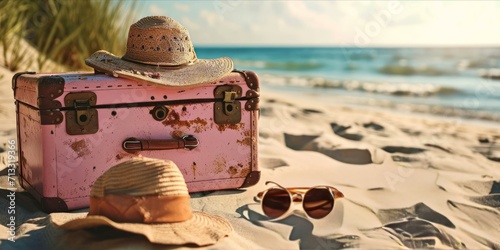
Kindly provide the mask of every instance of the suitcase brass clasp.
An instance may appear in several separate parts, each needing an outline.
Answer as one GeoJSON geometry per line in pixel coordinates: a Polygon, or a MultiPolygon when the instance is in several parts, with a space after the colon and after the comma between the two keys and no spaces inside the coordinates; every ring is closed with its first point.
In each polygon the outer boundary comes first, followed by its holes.
{"type": "Polygon", "coordinates": [[[78,92],[74,93],[70,93],[65,96],[65,108],[71,108],[72,110],[66,111],[66,132],[71,135],[92,134],[97,132],[99,127],[98,120],[98,113],[95,107],[97,99],[96,93],[91,92],[78,92]]]}
{"type": "Polygon", "coordinates": [[[89,114],[90,101],[88,100],[74,100],[74,107],[76,111],[76,122],[81,126],[85,126],[89,124],[90,123],[89,114]]]}
{"type": "Polygon", "coordinates": [[[214,94],[215,98],[219,99],[220,101],[216,100],[214,107],[214,118],[216,124],[238,124],[241,120],[241,104],[238,98],[241,98],[242,94],[242,90],[240,86],[236,85],[222,85],[215,88],[214,94]]]}
{"type": "Polygon", "coordinates": [[[233,103],[234,105],[235,101],[237,95],[235,91],[225,91],[224,94],[224,98],[223,102],[224,104],[224,108],[223,110],[225,114],[229,116],[230,115],[235,111],[234,108],[233,103]]]}

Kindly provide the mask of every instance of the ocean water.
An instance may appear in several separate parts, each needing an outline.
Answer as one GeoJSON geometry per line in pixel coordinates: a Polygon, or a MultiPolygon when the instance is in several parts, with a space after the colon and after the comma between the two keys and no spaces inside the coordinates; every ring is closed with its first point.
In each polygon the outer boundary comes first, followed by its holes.
{"type": "Polygon", "coordinates": [[[219,47],[203,47],[195,49],[199,58],[212,58],[227,56],[232,57],[236,68],[257,71],[264,86],[283,91],[302,93],[314,93],[327,99],[336,100],[340,99],[356,104],[410,109],[415,111],[433,113],[441,115],[466,117],[467,118],[500,121],[500,81],[482,77],[486,73],[500,69],[500,48],[367,48],[345,47],[316,48],[274,47],[233,47],[229,48],[219,47]]]}

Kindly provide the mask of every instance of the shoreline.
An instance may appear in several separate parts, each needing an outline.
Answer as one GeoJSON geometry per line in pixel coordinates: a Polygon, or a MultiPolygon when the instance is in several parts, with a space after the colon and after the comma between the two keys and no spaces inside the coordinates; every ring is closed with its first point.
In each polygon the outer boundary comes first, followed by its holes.
{"type": "MultiPolygon", "coordinates": [[[[297,86],[273,85],[262,86],[262,89],[273,92],[278,92],[282,91],[290,95],[299,97],[302,95],[307,95],[312,96],[326,104],[349,105],[370,108],[378,108],[390,111],[401,112],[409,112],[415,114],[452,117],[458,119],[482,121],[494,123],[500,122],[500,110],[496,112],[485,110],[474,110],[465,108],[457,107],[462,102],[466,102],[457,98],[455,106],[436,105],[420,103],[411,103],[396,99],[405,97],[384,96],[384,94],[370,93],[358,93],[353,91],[343,90],[327,89],[328,93],[322,92],[321,88],[297,86]]],[[[427,97],[418,97],[423,102],[427,97]]]]}

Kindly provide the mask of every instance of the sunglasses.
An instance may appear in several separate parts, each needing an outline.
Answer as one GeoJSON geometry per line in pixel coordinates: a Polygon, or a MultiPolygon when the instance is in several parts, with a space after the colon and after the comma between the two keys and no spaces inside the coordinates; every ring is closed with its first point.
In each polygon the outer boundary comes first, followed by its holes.
{"type": "Polygon", "coordinates": [[[258,192],[257,197],[261,200],[261,204],[264,214],[273,220],[283,218],[290,210],[294,202],[302,202],[302,208],[308,216],[314,219],[320,219],[325,217],[333,210],[335,199],[344,197],[343,193],[331,186],[317,186],[309,188],[303,187],[286,188],[272,181],[267,181],[266,185],[270,183],[276,185],[263,192],[258,192]]]}

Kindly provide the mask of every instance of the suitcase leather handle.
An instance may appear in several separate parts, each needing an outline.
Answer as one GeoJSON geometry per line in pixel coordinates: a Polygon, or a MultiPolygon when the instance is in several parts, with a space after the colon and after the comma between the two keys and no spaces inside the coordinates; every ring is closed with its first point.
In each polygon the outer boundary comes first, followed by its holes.
{"type": "Polygon", "coordinates": [[[186,149],[191,150],[197,147],[199,143],[198,139],[192,135],[186,135],[179,139],[155,140],[142,140],[134,138],[128,138],[122,143],[122,147],[125,151],[130,152],[140,151],[157,150],[182,149],[186,149]]]}

